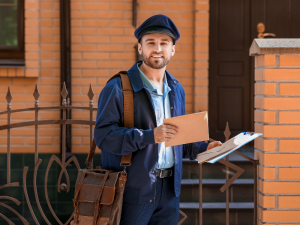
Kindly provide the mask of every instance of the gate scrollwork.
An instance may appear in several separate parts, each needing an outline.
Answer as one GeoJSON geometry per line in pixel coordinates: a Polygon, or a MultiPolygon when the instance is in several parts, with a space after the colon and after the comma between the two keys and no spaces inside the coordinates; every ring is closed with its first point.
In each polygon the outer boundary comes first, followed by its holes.
{"type": "MultiPolygon", "coordinates": [[[[38,144],[38,135],[39,125],[49,125],[58,124],[62,125],[62,150],[61,159],[53,154],[49,160],[45,174],[44,183],[45,198],[49,209],[52,215],[59,225],[64,225],[69,224],[73,217],[74,211],[70,216],[68,220],[64,223],[60,221],[52,207],[49,199],[48,190],[48,180],[49,172],[53,163],[55,162],[61,167],[57,183],[57,191],[59,192],[63,191],[70,192],[70,182],[68,173],[66,168],[70,163],[74,163],[78,171],[81,168],[77,159],[73,154],[66,162],[66,125],[69,124],[88,125],[90,128],[90,145],[92,144],[93,134],[93,127],[95,123],[93,119],[93,112],[97,110],[97,108],[93,107],[93,101],[94,93],[91,84],[88,93],[89,103],[89,107],[70,106],[67,102],[67,97],[68,93],[64,82],[61,93],[62,99],[62,106],[44,107],[39,107],[39,99],[40,95],[37,84],[33,94],[35,101],[33,108],[29,108],[12,110],[11,105],[13,98],[9,86],[6,97],[7,103],[7,111],[0,112],[0,115],[7,115],[7,125],[0,125],[0,130],[7,130],[7,183],[3,185],[0,185],[0,189],[12,187],[19,187],[19,182],[11,182],[11,129],[23,127],[34,126],[35,128],[35,162],[33,178],[33,186],[35,199],[38,209],[42,216],[45,222],[49,225],[51,224],[43,210],[39,198],[37,188],[37,174],[39,167],[42,162],[42,159],[38,158],[39,149],[38,144]],[[27,111],[32,111],[35,115],[35,121],[30,121],[15,123],[11,123],[11,113],[24,112],[27,111]],[[89,120],[84,120],[66,119],[66,110],[87,110],[90,112],[90,116],[89,120]],[[62,110],[63,114],[62,119],[54,120],[39,120],[39,112],[45,110],[62,110]],[[61,182],[63,175],[66,177],[66,184],[61,182]]],[[[23,190],[28,207],[32,217],[36,224],[40,224],[35,214],[31,204],[31,200],[28,195],[27,188],[27,176],[29,167],[25,166],[23,169],[23,190]]],[[[0,206],[6,208],[18,216],[24,225],[28,225],[30,223],[13,208],[1,202],[0,201],[0,206]]],[[[0,200],[9,200],[19,205],[22,203],[18,200],[9,196],[0,196],[0,200]]],[[[13,225],[14,223],[4,215],[0,213],[0,217],[4,219],[8,224],[13,225]]]]}

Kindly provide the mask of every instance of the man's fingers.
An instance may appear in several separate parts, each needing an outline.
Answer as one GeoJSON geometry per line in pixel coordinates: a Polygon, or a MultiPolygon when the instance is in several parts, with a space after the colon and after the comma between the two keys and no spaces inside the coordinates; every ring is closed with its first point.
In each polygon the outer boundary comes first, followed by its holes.
{"type": "Polygon", "coordinates": [[[164,125],[163,130],[167,131],[165,132],[176,133],[174,134],[178,133],[178,127],[171,125],[164,125]]]}
{"type": "Polygon", "coordinates": [[[172,129],[168,128],[164,130],[167,134],[168,133],[177,134],[178,132],[179,131],[172,129]]]}
{"type": "Polygon", "coordinates": [[[174,138],[175,135],[172,133],[167,132],[166,134],[165,132],[165,136],[167,136],[164,138],[174,138]]]}
{"type": "Polygon", "coordinates": [[[166,129],[172,129],[178,131],[178,127],[173,125],[168,125],[167,123],[165,126],[166,129]]]}
{"type": "Polygon", "coordinates": [[[165,141],[170,141],[172,138],[165,137],[165,141]]]}
{"type": "Polygon", "coordinates": [[[215,141],[213,144],[214,147],[219,146],[223,145],[222,144],[220,141],[215,141]]]}
{"type": "Polygon", "coordinates": [[[164,124],[154,129],[155,142],[158,143],[165,142],[170,140],[173,139],[178,132],[178,127],[177,127],[173,125],[164,125],[164,124]]]}
{"type": "Polygon", "coordinates": [[[212,144],[211,148],[218,147],[216,146],[220,146],[223,144],[219,141],[215,141],[210,144],[212,144]]]}
{"type": "Polygon", "coordinates": [[[207,150],[209,150],[215,147],[223,145],[221,144],[223,143],[219,141],[215,141],[208,144],[210,145],[207,146],[207,150]]]}

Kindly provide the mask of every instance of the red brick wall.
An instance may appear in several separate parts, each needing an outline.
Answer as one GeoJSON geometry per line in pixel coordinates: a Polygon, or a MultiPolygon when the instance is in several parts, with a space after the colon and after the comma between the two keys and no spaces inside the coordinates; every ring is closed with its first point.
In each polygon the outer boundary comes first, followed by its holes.
{"type": "Polygon", "coordinates": [[[208,111],[208,71],[209,49],[209,0],[203,0],[201,1],[197,0],[195,8],[196,12],[195,13],[195,25],[194,29],[195,35],[195,42],[194,51],[195,49],[194,57],[195,55],[194,64],[195,62],[194,76],[195,78],[193,82],[195,88],[194,93],[195,98],[194,101],[194,112],[203,111],[208,111]]]}
{"type": "MultiPolygon", "coordinates": [[[[135,29],[132,25],[132,1],[99,1],[91,0],[85,1],[71,0],[71,27],[72,41],[72,99],[73,105],[88,106],[88,99],[87,94],[89,89],[89,85],[92,84],[95,95],[94,100],[94,106],[97,107],[97,100],[100,93],[109,78],[114,74],[121,70],[127,70],[132,66],[135,60],[134,44],[136,43],[133,33],[135,29]]],[[[73,152],[88,152],[90,140],[89,138],[89,126],[73,126],[72,134],[73,136],[73,152]]],[[[72,118],[77,119],[84,119],[89,118],[89,113],[80,111],[76,112],[72,111],[72,118]]]]}
{"type": "Polygon", "coordinates": [[[300,75],[300,55],[261,55],[255,57],[255,109],[255,131],[263,133],[263,137],[255,140],[256,156],[259,160],[258,203],[258,218],[260,223],[277,224],[298,223],[300,220],[300,214],[299,210],[300,206],[299,196],[300,192],[300,149],[300,135],[300,75]]]}

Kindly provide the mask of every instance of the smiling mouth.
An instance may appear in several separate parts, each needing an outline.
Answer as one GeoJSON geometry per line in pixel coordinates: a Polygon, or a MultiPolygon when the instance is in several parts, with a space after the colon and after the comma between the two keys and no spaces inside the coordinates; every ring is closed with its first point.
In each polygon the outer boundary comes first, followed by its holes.
{"type": "Polygon", "coordinates": [[[150,56],[153,58],[158,59],[162,59],[164,57],[162,56],[150,56]]]}

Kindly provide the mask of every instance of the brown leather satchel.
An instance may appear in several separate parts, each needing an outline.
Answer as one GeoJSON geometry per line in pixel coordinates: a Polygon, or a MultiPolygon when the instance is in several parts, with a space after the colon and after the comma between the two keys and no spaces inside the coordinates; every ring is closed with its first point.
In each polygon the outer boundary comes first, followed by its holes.
{"type": "MultiPolygon", "coordinates": [[[[94,139],[88,156],[86,162],[86,169],[81,169],[78,174],[75,187],[74,204],[75,211],[74,215],[74,219],[71,223],[71,225],[118,225],[120,222],[124,190],[127,178],[126,170],[126,166],[130,166],[132,154],[127,155],[122,157],[120,166],[124,166],[124,171],[116,172],[110,170],[98,169],[89,169],[96,147],[95,141],[94,139]]],[[[134,128],[134,109],[133,92],[131,84],[126,71],[120,71],[109,80],[117,76],[121,76],[122,84],[124,103],[124,127],[130,128],[134,128]]]]}

